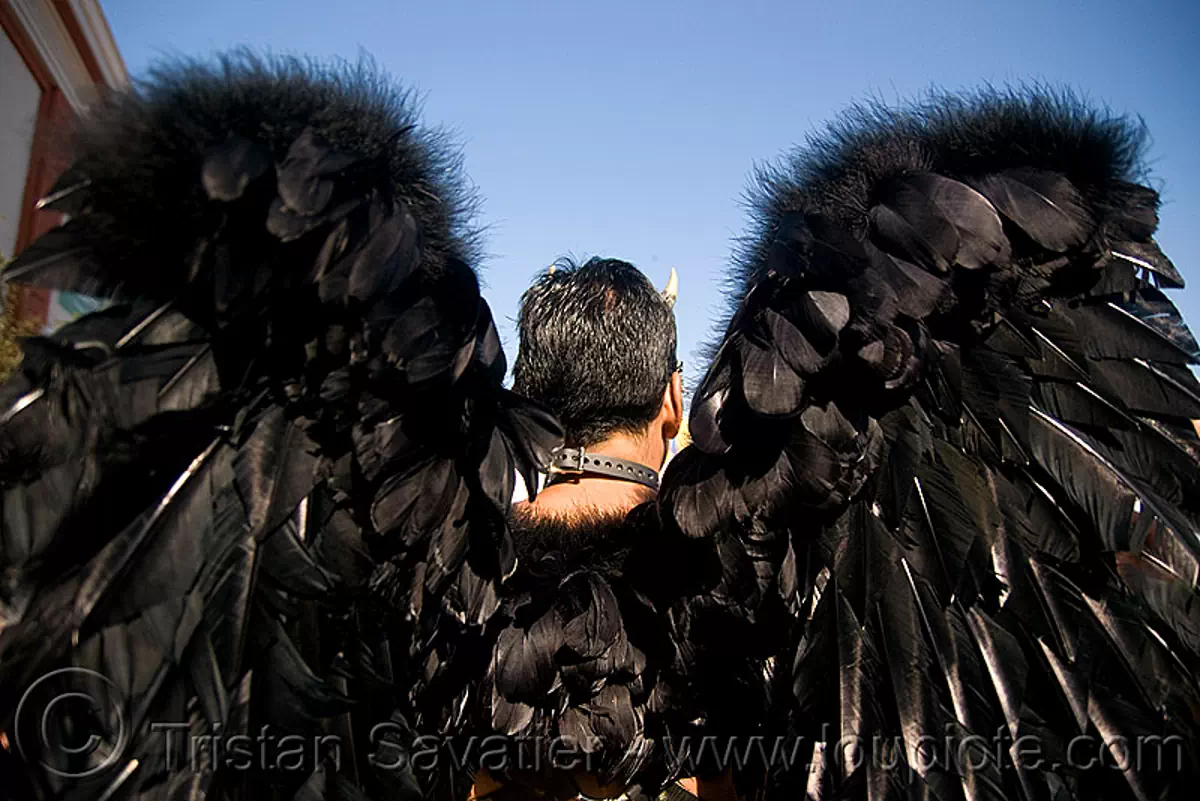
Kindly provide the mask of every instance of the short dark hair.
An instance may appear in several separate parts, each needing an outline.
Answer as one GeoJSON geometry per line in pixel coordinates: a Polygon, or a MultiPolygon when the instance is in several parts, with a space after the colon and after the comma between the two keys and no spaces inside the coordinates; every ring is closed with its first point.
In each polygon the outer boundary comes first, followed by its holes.
{"type": "Polygon", "coordinates": [[[618,433],[642,433],[657,414],[676,365],[676,325],[671,308],[647,278],[630,263],[614,259],[592,258],[580,267],[569,259],[560,259],[529,288],[522,297],[518,323],[520,343],[514,370],[514,390],[549,407],[565,426],[567,445],[586,447],[618,433]]]}

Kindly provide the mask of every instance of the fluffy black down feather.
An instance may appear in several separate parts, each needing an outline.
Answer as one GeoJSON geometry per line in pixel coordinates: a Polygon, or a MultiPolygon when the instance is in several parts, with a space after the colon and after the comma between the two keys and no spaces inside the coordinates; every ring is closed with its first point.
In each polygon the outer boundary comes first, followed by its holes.
{"type": "MultiPolygon", "coordinates": [[[[1161,289],[1183,285],[1179,274],[1155,244],[1158,195],[1138,182],[1143,135],[1139,126],[1088,108],[1069,96],[1020,92],[943,97],[909,109],[860,108],[761,178],[754,205],[755,226],[738,259],[736,309],[691,407],[692,445],[664,475],[663,509],[687,535],[719,543],[725,603],[743,614],[742,638],[767,645],[762,664],[773,686],[770,715],[738,724],[740,733],[781,737],[741,778],[785,798],[1154,799],[1191,797],[1200,764],[1200,604],[1200,444],[1189,420],[1200,416],[1200,385],[1190,372],[1197,346],[1161,289]]],[[[711,639],[697,632],[697,661],[711,639]]]]}

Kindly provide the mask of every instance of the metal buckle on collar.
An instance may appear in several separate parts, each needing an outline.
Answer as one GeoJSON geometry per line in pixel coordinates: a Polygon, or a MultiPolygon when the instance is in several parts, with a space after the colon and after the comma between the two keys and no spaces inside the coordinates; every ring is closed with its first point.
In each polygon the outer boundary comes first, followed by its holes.
{"type": "Polygon", "coordinates": [[[611,456],[590,454],[583,448],[561,448],[553,453],[551,463],[547,470],[551,481],[560,476],[575,477],[589,474],[630,481],[644,485],[657,490],[659,478],[657,471],[637,463],[611,456]]]}
{"type": "Polygon", "coordinates": [[[553,475],[584,475],[585,453],[583,448],[560,448],[554,452],[548,472],[553,475]]]}

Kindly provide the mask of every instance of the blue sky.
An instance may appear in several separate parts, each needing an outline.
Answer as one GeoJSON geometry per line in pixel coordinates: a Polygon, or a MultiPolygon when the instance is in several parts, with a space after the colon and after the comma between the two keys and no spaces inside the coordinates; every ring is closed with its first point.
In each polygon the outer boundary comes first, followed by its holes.
{"type": "Polygon", "coordinates": [[[1069,86],[1119,111],[1142,115],[1152,133],[1151,164],[1164,196],[1159,242],[1193,286],[1173,296],[1192,325],[1200,327],[1200,53],[1200,4],[1192,0],[1091,0],[921,3],[860,0],[839,3],[759,2],[528,2],[524,0],[430,0],[421,4],[382,0],[213,0],[203,3],[107,0],[102,4],[132,74],[164,54],[200,55],[240,44],[285,53],[356,58],[363,50],[425,96],[425,121],[453,128],[464,150],[466,170],[482,194],[489,258],[483,267],[485,291],[500,324],[510,359],[516,354],[512,320],[519,296],[534,275],[559,255],[609,255],[633,261],[660,286],[674,265],[682,276],[678,312],[682,356],[695,374],[695,351],[723,307],[722,283],[733,239],[746,223],[740,198],[755,162],[774,160],[853,101],[873,96],[894,103],[934,86],[955,89],[1030,80],[1069,86]]]}

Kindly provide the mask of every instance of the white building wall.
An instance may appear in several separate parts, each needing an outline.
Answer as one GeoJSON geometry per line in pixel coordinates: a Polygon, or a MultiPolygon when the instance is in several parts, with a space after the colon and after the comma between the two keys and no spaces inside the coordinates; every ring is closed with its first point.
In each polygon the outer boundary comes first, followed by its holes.
{"type": "Polygon", "coordinates": [[[13,253],[17,236],[41,92],[39,87],[12,43],[0,33],[0,258],[9,258],[13,253]]]}
{"type": "Polygon", "coordinates": [[[62,92],[73,110],[79,112],[96,98],[97,90],[94,82],[90,76],[82,56],[76,48],[62,19],[55,10],[50,0],[0,0],[7,3],[42,60],[54,82],[62,92]]]}

